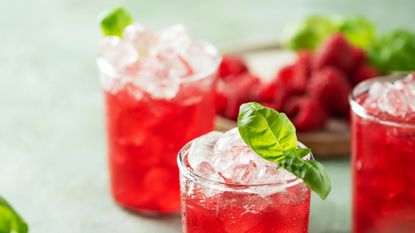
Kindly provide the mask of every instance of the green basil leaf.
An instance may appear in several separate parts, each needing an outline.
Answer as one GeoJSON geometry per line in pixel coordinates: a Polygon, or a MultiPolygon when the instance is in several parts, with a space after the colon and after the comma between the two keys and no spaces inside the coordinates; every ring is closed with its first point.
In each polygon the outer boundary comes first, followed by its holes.
{"type": "Polygon", "coordinates": [[[371,44],[374,38],[375,34],[375,27],[372,22],[371,22],[365,18],[361,17],[354,17],[350,18],[345,18],[341,20],[338,26],[338,31],[344,34],[350,43],[356,46],[361,47],[366,47],[371,44]]]}
{"type": "Polygon", "coordinates": [[[331,182],[325,169],[319,162],[312,160],[304,160],[299,158],[294,155],[287,155],[278,162],[279,167],[283,168],[287,170],[296,176],[302,179],[306,184],[309,187],[320,196],[323,200],[326,199],[331,190],[332,186],[331,187],[331,182]]]}
{"type": "Polygon", "coordinates": [[[300,24],[290,27],[286,29],[284,34],[286,35],[287,39],[285,39],[287,47],[293,50],[304,50],[302,49],[312,50],[316,49],[328,36],[336,32],[336,25],[330,17],[319,15],[315,15],[308,17],[305,21],[300,24]]]}
{"type": "Polygon", "coordinates": [[[114,9],[103,15],[103,16],[100,21],[100,25],[104,35],[109,36],[117,36],[122,37],[124,28],[133,23],[134,21],[132,17],[130,15],[124,8],[120,7],[114,9]]]}
{"type": "Polygon", "coordinates": [[[415,70],[415,33],[411,31],[404,29],[398,29],[387,33],[375,39],[375,41],[369,46],[368,51],[369,62],[379,70],[383,72],[400,71],[411,71],[415,70]]]}
{"type": "Polygon", "coordinates": [[[297,139],[294,126],[285,114],[279,113],[271,108],[267,108],[257,103],[252,102],[241,105],[238,120],[238,126],[239,132],[244,142],[248,145],[258,154],[268,160],[273,160],[278,159],[283,156],[284,151],[295,149],[297,148],[297,139]]]}
{"type": "Polygon", "coordinates": [[[296,51],[301,50],[315,50],[331,35],[336,32],[340,32],[345,35],[349,42],[356,46],[362,47],[366,47],[372,43],[375,35],[375,27],[372,22],[365,18],[361,17],[331,17],[319,15],[312,15],[306,19],[300,24],[294,26],[288,27],[285,33],[284,32],[286,39],[284,39],[286,47],[296,51]]]}
{"type": "Polygon", "coordinates": [[[27,224],[25,222],[20,216],[3,197],[0,196],[0,233],[27,233],[29,229],[27,224]]]}
{"type": "Polygon", "coordinates": [[[298,158],[302,158],[309,154],[311,151],[311,149],[307,148],[297,148],[292,150],[286,151],[284,151],[284,155],[287,156],[293,155],[294,156],[298,158]]]}

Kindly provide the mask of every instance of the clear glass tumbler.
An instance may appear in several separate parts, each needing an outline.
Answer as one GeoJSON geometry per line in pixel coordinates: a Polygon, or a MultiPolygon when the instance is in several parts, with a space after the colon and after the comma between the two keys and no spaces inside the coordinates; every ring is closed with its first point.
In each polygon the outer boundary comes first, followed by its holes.
{"type": "MultiPolygon", "coordinates": [[[[400,116],[393,118],[387,118],[374,114],[368,108],[372,106],[362,104],[369,95],[369,89],[375,81],[390,82],[404,78],[404,75],[394,75],[365,81],[355,87],[350,99],[352,111],[352,129],[351,136],[353,187],[353,233],[404,233],[415,232],[415,176],[415,122],[406,122],[405,116],[400,116]]],[[[378,103],[390,104],[384,101],[392,95],[381,95],[378,103]]],[[[415,92],[415,85],[412,91],[415,92]]]]}
{"type": "Polygon", "coordinates": [[[264,233],[308,233],[308,228],[310,205],[310,190],[301,179],[296,178],[283,183],[235,185],[227,184],[205,178],[195,173],[188,163],[188,153],[192,141],[181,150],[178,157],[178,161],[180,172],[182,215],[182,224],[184,233],[243,233],[247,232],[264,233]]]}
{"type": "Polygon", "coordinates": [[[208,43],[200,42],[205,52],[213,58],[210,68],[201,72],[197,72],[180,80],[179,90],[168,98],[153,95],[161,91],[168,92],[170,87],[166,84],[165,89],[156,89],[163,85],[158,84],[153,93],[148,93],[149,85],[153,83],[153,79],[134,79],[126,73],[119,73],[100,57],[97,61],[101,76],[105,98],[110,178],[113,197],[122,206],[141,213],[173,213],[179,211],[180,206],[179,189],[179,173],[176,161],[176,156],[178,152],[188,141],[212,130],[214,125],[214,84],[220,56],[216,48],[208,43]]]}

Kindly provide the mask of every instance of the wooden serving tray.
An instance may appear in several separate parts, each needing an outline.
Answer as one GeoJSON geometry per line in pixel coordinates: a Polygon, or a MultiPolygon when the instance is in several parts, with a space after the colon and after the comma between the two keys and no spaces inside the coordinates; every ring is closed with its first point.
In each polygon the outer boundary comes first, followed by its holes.
{"type": "MultiPolygon", "coordinates": [[[[325,128],[317,131],[302,133],[298,133],[298,139],[307,146],[311,148],[315,157],[323,157],[327,158],[348,156],[350,152],[350,141],[349,126],[346,121],[337,119],[330,119],[325,128]]],[[[263,46],[257,46],[249,47],[227,51],[227,53],[237,53],[244,57],[250,69],[253,73],[258,75],[265,81],[269,80],[274,77],[278,69],[292,62],[295,58],[295,54],[289,51],[281,49],[276,44],[272,45],[268,44],[263,46]]],[[[216,119],[215,128],[219,131],[225,131],[237,126],[236,122],[217,115],[216,119]]]]}

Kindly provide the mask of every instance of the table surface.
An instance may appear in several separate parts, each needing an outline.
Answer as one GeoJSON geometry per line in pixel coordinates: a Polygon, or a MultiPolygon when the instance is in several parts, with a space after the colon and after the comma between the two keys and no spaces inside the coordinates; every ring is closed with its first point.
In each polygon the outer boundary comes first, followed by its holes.
{"type": "MultiPolygon", "coordinates": [[[[381,29],[403,26],[413,27],[413,7],[401,7],[414,3],[409,0],[383,1],[340,1],[309,0],[293,1],[264,1],[260,4],[255,1],[220,0],[204,1],[177,0],[173,1],[144,1],[52,0],[10,1],[1,0],[0,21],[0,82],[0,193],[6,197],[27,220],[33,232],[45,233],[50,232],[68,233],[79,232],[95,233],[133,232],[148,233],[181,233],[179,216],[158,219],[139,217],[126,212],[113,203],[108,191],[108,179],[106,159],[103,104],[95,61],[100,33],[97,26],[97,16],[102,9],[117,4],[126,5],[140,21],[158,28],[176,22],[184,22],[193,35],[210,40],[223,49],[236,45],[275,40],[279,37],[283,25],[315,12],[347,14],[363,14],[378,23],[381,29]],[[385,17],[385,8],[394,17],[385,17]]],[[[333,190],[328,200],[322,201],[316,196],[312,197],[310,232],[325,233],[350,232],[350,176],[348,159],[323,161],[333,181],[333,190]]]]}

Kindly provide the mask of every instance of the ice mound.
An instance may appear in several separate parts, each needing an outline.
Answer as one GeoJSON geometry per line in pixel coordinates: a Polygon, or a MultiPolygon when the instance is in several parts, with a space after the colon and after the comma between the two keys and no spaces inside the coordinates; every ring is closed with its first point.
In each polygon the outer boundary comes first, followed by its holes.
{"type": "Polygon", "coordinates": [[[415,79],[414,74],[410,74],[404,78],[393,82],[394,83],[386,82],[376,82],[372,83],[369,89],[368,93],[367,98],[365,98],[362,104],[367,110],[370,114],[384,118],[394,118],[404,120],[414,119],[415,115],[415,79]]]}
{"type": "Polygon", "coordinates": [[[149,93],[153,98],[162,99],[170,99],[175,97],[179,91],[182,80],[196,73],[207,71],[214,65],[216,52],[201,42],[191,39],[183,25],[178,24],[157,32],[150,29],[138,23],[125,27],[122,38],[112,36],[104,37],[100,43],[100,54],[102,59],[111,65],[117,75],[110,78],[120,80],[120,82],[133,84],[140,89],[149,93]]]}
{"type": "MultiPolygon", "coordinates": [[[[234,128],[223,134],[218,132],[212,132],[194,140],[188,152],[188,160],[191,168],[198,174],[206,178],[229,184],[260,184],[279,183],[283,186],[287,181],[295,178],[292,174],[283,169],[277,169],[275,164],[264,159],[251,150],[243,141],[239,134],[238,128],[234,128]]],[[[275,190],[270,190],[274,192],[275,190]]]]}

